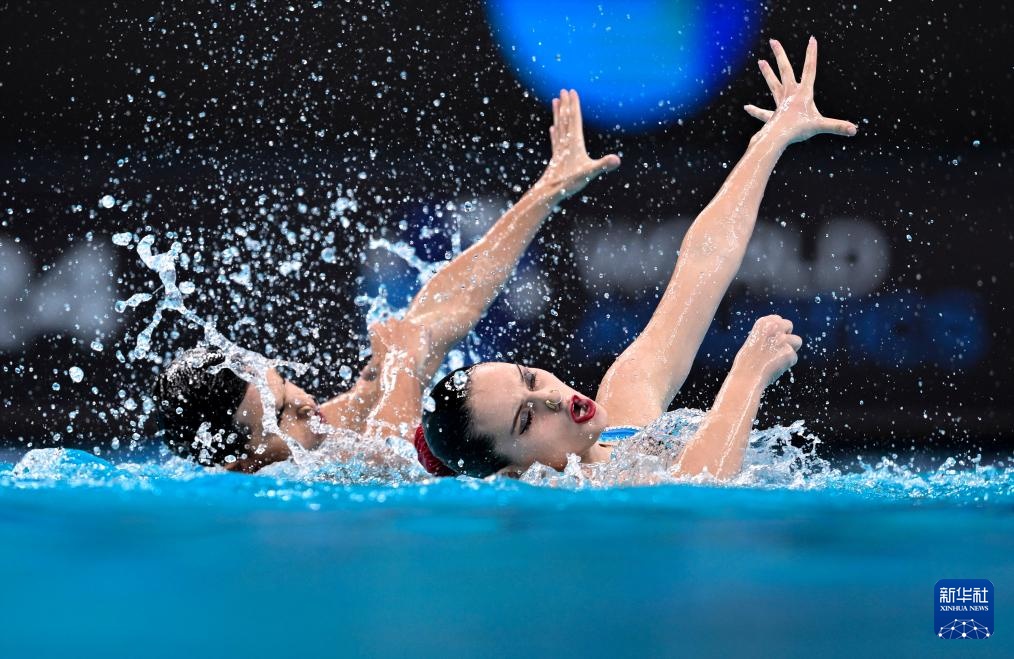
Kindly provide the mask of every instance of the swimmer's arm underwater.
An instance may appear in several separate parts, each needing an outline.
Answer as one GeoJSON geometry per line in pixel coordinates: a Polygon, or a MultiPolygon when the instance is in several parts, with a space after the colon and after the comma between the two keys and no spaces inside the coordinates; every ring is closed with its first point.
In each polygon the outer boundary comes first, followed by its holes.
{"type": "Polygon", "coordinates": [[[593,160],[588,154],[584,142],[580,103],[576,91],[563,91],[552,103],[554,121],[550,129],[552,156],[545,172],[530,190],[496,222],[482,238],[455,258],[430,279],[414,299],[404,318],[428,327],[431,335],[430,359],[423,372],[424,382],[433,375],[449,349],[468,334],[500,291],[538,230],[557,205],[583,188],[598,176],[619,166],[620,158],[612,154],[593,160]]]}
{"type": "Polygon", "coordinates": [[[797,82],[783,49],[777,41],[771,41],[781,75],[780,82],[764,60],[759,65],[777,104],[774,112],[747,105],[747,111],[767,124],[753,137],[746,152],[709,205],[700,213],[684,237],[674,272],[660,302],[644,331],[616,360],[603,379],[597,399],[610,411],[611,422],[618,424],[646,425],[665,411],[684,382],[694,358],[720,302],[742,262],[770,174],[786,146],[821,133],[853,135],[857,128],[849,122],[823,118],[814,106],[813,87],[816,71],[816,41],[810,38],[801,81],[797,82]]]}

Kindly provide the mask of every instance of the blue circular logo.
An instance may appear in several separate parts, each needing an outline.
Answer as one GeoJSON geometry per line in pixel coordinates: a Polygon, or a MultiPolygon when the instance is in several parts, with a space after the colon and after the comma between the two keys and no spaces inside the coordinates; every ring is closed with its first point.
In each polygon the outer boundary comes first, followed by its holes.
{"type": "Polygon", "coordinates": [[[523,83],[545,100],[554,96],[563,88],[575,88],[581,96],[584,118],[600,126],[644,130],[688,116],[705,104],[740,66],[762,21],[762,4],[756,0],[726,0],[719,2],[684,0],[646,0],[634,3],[578,0],[488,0],[488,14],[493,34],[509,64],[514,67],[523,83]]]}

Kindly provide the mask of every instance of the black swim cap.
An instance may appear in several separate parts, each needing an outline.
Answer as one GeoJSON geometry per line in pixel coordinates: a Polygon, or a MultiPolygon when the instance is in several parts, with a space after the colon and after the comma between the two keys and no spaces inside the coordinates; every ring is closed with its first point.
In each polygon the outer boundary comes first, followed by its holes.
{"type": "Polygon", "coordinates": [[[496,450],[494,437],[475,432],[473,418],[468,403],[471,367],[455,369],[433,387],[430,394],[433,404],[431,409],[423,413],[422,425],[427,445],[434,456],[456,473],[481,478],[488,476],[510,465],[510,461],[496,450]]]}
{"type": "Polygon", "coordinates": [[[227,367],[214,370],[226,360],[223,352],[204,346],[199,346],[186,352],[168,366],[157,378],[153,388],[155,415],[162,441],[178,455],[207,466],[221,464],[227,455],[239,455],[249,436],[248,431],[234,422],[233,415],[246,394],[248,383],[227,367]],[[202,424],[207,424],[206,433],[200,431],[202,424]]]}

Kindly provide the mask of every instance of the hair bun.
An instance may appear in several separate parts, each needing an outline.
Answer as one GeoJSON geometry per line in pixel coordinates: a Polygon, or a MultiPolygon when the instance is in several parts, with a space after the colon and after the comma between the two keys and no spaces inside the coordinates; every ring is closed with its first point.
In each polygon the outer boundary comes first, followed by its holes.
{"type": "Polygon", "coordinates": [[[442,477],[451,476],[456,476],[457,473],[444,464],[432,453],[426,440],[422,425],[418,425],[415,431],[414,440],[414,444],[417,454],[417,458],[426,471],[433,475],[442,477]]]}

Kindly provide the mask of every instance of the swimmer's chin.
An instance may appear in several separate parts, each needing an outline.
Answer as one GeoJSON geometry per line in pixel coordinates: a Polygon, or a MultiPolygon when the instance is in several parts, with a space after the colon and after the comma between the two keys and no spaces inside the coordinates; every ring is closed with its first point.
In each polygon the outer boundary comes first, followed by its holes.
{"type": "Polygon", "coordinates": [[[587,433],[587,440],[590,447],[598,442],[601,435],[608,426],[608,416],[604,407],[597,405],[595,416],[585,424],[585,429],[587,433]]]}
{"type": "Polygon", "coordinates": [[[590,430],[594,432],[597,441],[599,435],[608,427],[608,411],[606,407],[596,402],[595,405],[595,416],[588,422],[591,426],[590,430]]]}

